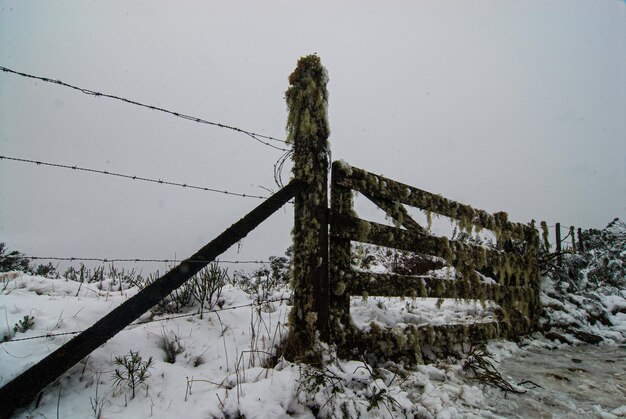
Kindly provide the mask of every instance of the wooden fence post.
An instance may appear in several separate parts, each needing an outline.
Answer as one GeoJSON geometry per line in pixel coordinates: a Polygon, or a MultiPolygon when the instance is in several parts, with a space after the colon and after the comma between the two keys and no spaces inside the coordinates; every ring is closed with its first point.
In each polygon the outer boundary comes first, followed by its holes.
{"type": "Polygon", "coordinates": [[[555,231],[556,249],[558,266],[562,266],[561,244],[561,238],[560,223],[557,222],[555,227],[555,231]]]}
{"type": "Polygon", "coordinates": [[[583,243],[582,232],[581,228],[578,228],[577,232],[578,234],[578,243],[579,243],[578,247],[578,251],[579,253],[583,253],[584,251],[584,247],[583,243]]]}
{"type": "MultiPolygon", "coordinates": [[[[350,315],[350,289],[349,284],[351,280],[351,240],[337,237],[342,227],[335,222],[331,222],[330,228],[331,234],[329,245],[329,251],[331,259],[330,276],[331,291],[330,296],[330,334],[333,340],[340,348],[346,345],[351,326],[350,315]]],[[[340,185],[345,176],[341,162],[333,162],[331,180],[331,216],[353,215],[353,199],[351,190],[340,185]]]]}
{"type": "Polygon", "coordinates": [[[569,233],[571,237],[571,241],[572,245],[571,253],[574,254],[576,253],[576,243],[575,230],[574,226],[570,226],[570,231],[569,233]]]}
{"type": "Polygon", "coordinates": [[[293,240],[294,307],[290,315],[290,327],[289,350],[293,355],[306,358],[307,352],[312,349],[318,330],[322,339],[327,340],[329,312],[328,254],[328,143],[329,129],[327,119],[327,74],[318,56],[310,55],[300,58],[296,68],[289,78],[290,86],[286,92],[286,99],[289,112],[287,124],[288,134],[287,141],[293,144],[293,175],[305,185],[295,197],[293,240]]]}

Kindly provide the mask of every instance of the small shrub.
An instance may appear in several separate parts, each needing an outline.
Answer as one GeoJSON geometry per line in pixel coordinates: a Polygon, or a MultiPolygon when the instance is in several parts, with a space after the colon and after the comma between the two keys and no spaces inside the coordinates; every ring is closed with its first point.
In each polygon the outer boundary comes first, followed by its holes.
{"type": "Polygon", "coordinates": [[[199,311],[201,320],[204,309],[211,310],[219,302],[223,287],[228,281],[228,274],[227,269],[221,269],[215,261],[203,269],[195,276],[191,282],[190,290],[193,297],[200,305],[199,311]]]}
{"type": "Polygon", "coordinates": [[[60,276],[55,266],[50,262],[47,264],[40,264],[31,272],[36,275],[52,279],[58,279],[60,276]]]}
{"type": "Polygon", "coordinates": [[[102,413],[106,404],[108,403],[108,399],[104,396],[99,396],[99,387],[100,377],[103,371],[98,371],[96,375],[96,384],[95,393],[94,397],[90,397],[90,403],[95,419],[99,419],[102,417],[102,413]]]}
{"type": "Polygon", "coordinates": [[[272,275],[269,269],[263,267],[255,271],[250,275],[243,272],[237,272],[235,276],[235,284],[244,291],[252,296],[256,296],[256,300],[259,302],[267,301],[275,290],[281,285],[280,281],[272,275]]]}
{"type": "Polygon", "coordinates": [[[24,333],[30,329],[31,329],[34,324],[34,317],[32,316],[27,315],[23,317],[23,319],[19,321],[14,325],[13,329],[14,333],[24,333]]]}
{"type": "Polygon", "coordinates": [[[174,364],[176,360],[177,355],[183,352],[184,348],[180,342],[180,337],[174,333],[170,336],[163,328],[161,336],[161,347],[164,351],[166,355],[165,362],[172,364],[174,364]]]}
{"type": "Polygon", "coordinates": [[[19,271],[28,272],[30,268],[29,265],[30,261],[27,259],[25,259],[21,253],[17,251],[13,251],[9,252],[6,243],[0,241],[0,272],[6,272],[15,270],[19,271]]]}
{"type": "Polygon", "coordinates": [[[72,266],[71,266],[66,269],[62,276],[67,280],[77,281],[78,276],[77,273],[76,269],[72,266]]]}
{"type": "Polygon", "coordinates": [[[116,368],[113,374],[113,379],[114,385],[121,387],[126,386],[132,389],[132,398],[134,399],[135,395],[135,391],[138,386],[145,383],[146,379],[150,376],[149,368],[153,367],[153,358],[151,357],[146,361],[144,361],[138,352],[134,352],[131,350],[129,355],[119,356],[115,357],[115,365],[121,366],[123,368],[116,368]]]}
{"type": "Polygon", "coordinates": [[[474,347],[471,347],[462,366],[463,370],[468,377],[475,380],[484,385],[489,385],[498,388],[506,393],[509,392],[519,394],[526,393],[525,389],[520,390],[504,379],[495,367],[491,361],[495,361],[490,355],[485,352],[474,347]]]}
{"type": "MultiPolygon", "coordinates": [[[[180,287],[176,289],[166,297],[157,303],[156,307],[153,307],[152,311],[158,314],[164,313],[171,314],[176,314],[181,312],[184,308],[192,306],[194,301],[192,290],[194,285],[192,281],[187,281],[180,287]]],[[[156,273],[150,274],[145,278],[140,275],[128,279],[128,283],[132,286],[137,286],[141,291],[161,277],[159,271],[154,272],[156,273]]]]}
{"type": "Polygon", "coordinates": [[[270,265],[271,276],[278,282],[285,284],[289,284],[291,282],[292,270],[292,261],[293,251],[291,245],[286,251],[284,256],[279,257],[275,256],[269,257],[270,265]]]}

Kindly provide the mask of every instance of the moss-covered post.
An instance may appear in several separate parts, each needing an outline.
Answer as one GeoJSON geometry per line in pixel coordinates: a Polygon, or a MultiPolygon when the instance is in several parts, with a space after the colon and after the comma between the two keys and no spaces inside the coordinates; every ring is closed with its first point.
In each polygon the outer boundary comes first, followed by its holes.
{"type": "MultiPolygon", "coordinates": [[[[338,233],[343,227],[332,221],[330,227],[331,232],[330,247],[331,262],[330,271],[330,333],[333,341],[341,348],[345,346],[350,335],[353,331],[350,319],[350,289],[349,285],[351,270],[351,240],[338,237],[338,233]]],[[[332,166],[331,193],[331,215],[354,215],[352,192],[349,188],[341,187],[340,182],[346,177],[342,162],[334,162],[332,166]]]]}
{"type": "Polygon", "coordinates": [[[295,196],[295,220],[293,232],[293,271],[294,307],[290,315],[290,335],[289,344],[294,355],[305,356],[307,351],[313,348],[318,330],[322,339],[326,339],[329,313],[328,258],[328,198],[327,194],[328,170],[328,144],[329,128],[327,118],[328,94],[326,88],[328,79],[326,71],[317,55],[309,55],[300,59],[295,70],[289,77],[290,86],[286,92],[288,111],[287,129],[288,133],[287,139],[293,146],[294,178],[303,181],[305,187],[295,196]]]}

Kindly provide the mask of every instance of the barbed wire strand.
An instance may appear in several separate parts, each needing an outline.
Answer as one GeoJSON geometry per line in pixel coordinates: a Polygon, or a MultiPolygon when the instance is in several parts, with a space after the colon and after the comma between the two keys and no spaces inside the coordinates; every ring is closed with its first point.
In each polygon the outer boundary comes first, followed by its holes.
{"type": "Polygon", "coordinates": [[[115,95],[107,94],[76,86],[57,80],[16,71],[2,66],[0,66],[0,70],[27,78],[34,79],[49,83],[55,84],[75,90],[87,95],[112,99],[124,102],[130,104],[165,113],[194,122],[213,126],[234,131],[246,135],[259,142],[265,145],[281,151],[288,151],[289,149],[273,145],[266,141],[285,143],[287,141],[270,136],[261,134],[225,124],[209,121],[208,120],[159,107],[143,103],[115,95]]]}
{"type": "Polygon", "coordinates": [[[274,164],[274,179],[277,186],[281,188],[284,186],[282,179],[282,173],[284,166],[288,159],[290,157],[293,155],[293,151],[289,150],[282,155],[274,164]]]}
{"type": "Polygon", "coordinates": [[[178,182],[167,181],[160,179],[154,179],[108,171],[94,169],[81,167],[74,165],[68,165],[46,162],[0,155],[0,160],[7,160],[43,166],[68,169],[85,172],[100,174],[128,179],[179,187],[229,195],[247,198],[261,199],[265,200],[271,198],[271,197],[242,193],[234,192],[212,188],[180,183],[178,182]]]}
{"type": "MultiPolygon", "coordinates": [[[[179,259],[152,259],[130,258],[101,258],[67,257],[32,256],[22,255],[17,255],[13,256],[9,255],[0,256],[0,260],[5,259],[17,259],[21,260],[25,259],[32,260],[45,260],[68,261],[87,261],[108,263],[113,262],[151,262],[174,263],[179,263],[183,261],[179,259]]],[[[271,261],[263,260],[222,260],[218,259],[209,261],[210,260],[198,260],[194,259],[193,262],[211,263],[212,262],[228,264],[266,264],[271,263],[271,261]]]]}
{"type": "MultiPolygon", "coordinates": [[[[198,312],[175,315],[157,319],[153,319],[129,324],[125,329],[129,327],[156,322],[167,321],[180,318],[196,316],[213,313],[255,306],[260,306],[268,303],[288,301],[291,299],[283,297],[279,299],[265,300],[261,302],[257,302],[218,309],[204,310],[198,312]]],[[[39,339],[78,334],[84,332],[84,330],[78,330],[78,331],[55,333],[47,333],[46,335],[42,335],[20,338],[0,342],[0,344],[11,343],[30,340],[39,339]]]]}

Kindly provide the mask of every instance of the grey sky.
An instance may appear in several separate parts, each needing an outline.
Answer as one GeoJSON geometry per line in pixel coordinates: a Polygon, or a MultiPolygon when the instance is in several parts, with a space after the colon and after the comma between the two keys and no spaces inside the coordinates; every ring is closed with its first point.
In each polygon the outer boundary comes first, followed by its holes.
{"type": "MultiPolygon", "coordinates": [[[[344,1],[340,2],[250,1],[17,2],[0,0],[0,65],[156,105],[281,138],[284,134],[286,80],[300,56],[317,52],[329,73],[332,157],[491,212],[505,210],[514,221],[545,220],[584,227],[602,227],[615,216],[626,218],[626,4],[619,0],[585,1],[344,1]]],[[[280,154],[241,135],[116,102],[89,97],[64,88],[4,73],[0,75],[0,151],[3,155],[77,165],[263,195],[262,186],[274,189],[272,167],[280,154]]],[[[30,255],[160,258],[186,257],[256,205],[258,201],[0,161],[0,240],[30,255]]],[[[239,254],[233,248],[224,258],[261,258],[282,253],[290,242],[291,208],[286,208],[245,240],[239,254]]]]}

